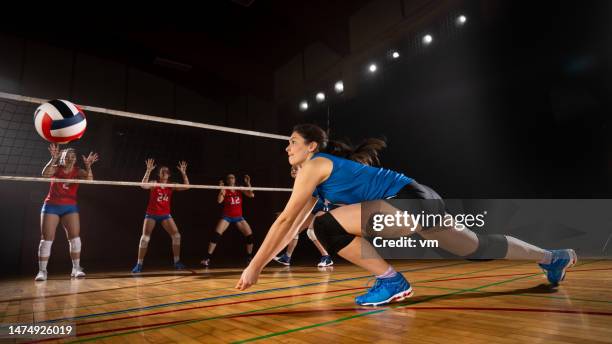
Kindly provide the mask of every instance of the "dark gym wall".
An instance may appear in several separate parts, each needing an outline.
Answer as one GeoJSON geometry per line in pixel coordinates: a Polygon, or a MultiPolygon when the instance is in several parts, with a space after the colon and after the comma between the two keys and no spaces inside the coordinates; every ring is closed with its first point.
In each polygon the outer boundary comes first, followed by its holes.
{"type": "MultiPolygon", "coordinates": [[[[76,103],[273,133],[278,131],[276,110],[272,102],[247,95],[234,97],[223,102],[214,101],[164,79],[116,62],[7,35],[0,36],[0,90],[34,97],[68,99],[76,103]]],[[[156,158],[158,163],[170,166],[177,181],[180,173],[174,168],[179,160],[189,161],[188,174],[193,184],[215,184],[227,173],[236,173],[239,183],[247,172],[256,186],[291,186],[283,141],[112,117],[101,114],[87,113],[88,129],[83,139],[71,145],[84,154],[91,150],[101,153],[100,161],[93,166],[96,179],[140,181],[144,172],[144,160],[149,157],[156,158]]],[[[134,263],[149,191],[133,187],[81,186],[79,200],[83,245],[83,266],[89,269],[116,267],[127,269],[134,263]]],[[[0,182],[0,211],[4,220],[0,235],[0,259],[3,263],[2,274],[25,272],[30,273],[36,270],[36,252],[39,239],[39,212],[49,185],[38,183],[0,182]]],[[[37,175],[48,160],[45,142],[36,135],[30,120],[36,105],[3,101],[1,137],[0,166],[6,175],[37,175]]],[[[208,190],[192,190],[174,194],[173,215],[183,235],[183,255],[188,265],[196,266],[204,251],[212,230],[220,217],[220,207],[216,202],[216,192],[208,190]]],[[[273,219],[273,211],[280,209],[288,194],[257,192],[255,200],[245,200],[244,212],[255,232],[256,242],[260,242],[273,219]]],[[[146,262],[164,264],[171,262],[170,239],[161,228],[156,228],[146,262]]],[[[49,267],[50,271],[58,272],[69,268],[68,246],[62,229],[58,228],[49,267]]],[[[214,257],[220,263],[233,256],[244,257],[242,237],[230,229],[214,257]]]]}

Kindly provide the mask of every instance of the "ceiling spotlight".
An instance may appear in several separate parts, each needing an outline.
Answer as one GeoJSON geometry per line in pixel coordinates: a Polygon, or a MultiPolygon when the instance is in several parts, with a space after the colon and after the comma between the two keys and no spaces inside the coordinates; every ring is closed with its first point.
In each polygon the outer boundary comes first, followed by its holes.
{"type": "Polygon", "coordinates": [[[318,92],[315,97],[316,101],[319,103],[321,103],[325,101],[325,94],[322,92],[318,92]]]}
{"type": "Polygon", "coordinates": [[[368,68],[371,73],[372,73],[376,72],[377,68],[377,65],[373,63],[369,65],[369,68],[368,68]]]}
{"type": "Polygon", "coordinates": [[[428,45],[432,43],[433,39],[433,37],[429,34],[427,34],[423,36],[422,41],[424,45],[428,45]]]}
{"type": "Polygon", "coordinates": [[[396,59],[400,57],[400,55],[398,51],[393,51],[391,55],[393,59],[396,59]]]}
{"type": "Polygon", "coordinates": [[[344,89],[343,81],[340,80],[335,83],[334,88],[336,92],[337,93],[341,93],[345,90],[344,89]]]}
{"type": "Polygon", "coordinates": [[[457,26],[462,26],[466,23],[467,19],[468,18],[464,15],[459,15],[461,16],[458,16],[455,22],[457,26]]]}
{"type": "Polygon", "coordinates": [[[308,102],[304,100],[305,101],[301,101],[299,105],[299,109],[302,111],[304,111],[308,110],[308,102]]]}

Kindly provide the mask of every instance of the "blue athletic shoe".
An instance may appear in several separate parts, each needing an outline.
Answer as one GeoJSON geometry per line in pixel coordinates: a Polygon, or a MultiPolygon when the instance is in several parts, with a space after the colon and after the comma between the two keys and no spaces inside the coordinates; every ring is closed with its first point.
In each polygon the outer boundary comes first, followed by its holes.
{"type": "Polygon", "coordinates": [[[355,299],[356,304],[364,306],[375,306],[382,305],[396,301],[401,301],[413,295],[413,291],[409,283],[400,272],[395,277],[382,279],[377,278],[373,286],[368,291],[366,294],[358,296],[355,299]]]}
{"type": "Polygon", "coordinates": [[[324,255],[326,256],[322,256],[320,261],[317,266],[320,267],[326,267],[330,266],[334,264],[330,256],[328,255],[324,255]]]}
{"type": "Polygon", "coordinates": [[[186,269],[186,267],[182,262],[178,261],[174,263],[174,268],[177,270],[182,270],[186,269]]]}
{"type": "Polygon", "coordinates": [[[141,273],[142,271],[143,265],[137,263],[134,268],[133,268],[131,272],[134,273],[141,273]]]}
{"type": "Polygon", "coordinates": [[[290,264],[291,257],[289,256],[286,253],[282,255],[274,258],[275,261],[283,265],[287,266],[291,265],[290,264]]]}
{"type": "Polygon", "coordinates": [[[561,250],[552,250],[550,251],[552,255],[551,262],[550,264],[539,264],[546,274],[548,280],[552,286],[557,286],[565,277],[566,269],[574,265],[577,261],[577,257],[575,251],[571,249],[565,249],[561,250]]]}

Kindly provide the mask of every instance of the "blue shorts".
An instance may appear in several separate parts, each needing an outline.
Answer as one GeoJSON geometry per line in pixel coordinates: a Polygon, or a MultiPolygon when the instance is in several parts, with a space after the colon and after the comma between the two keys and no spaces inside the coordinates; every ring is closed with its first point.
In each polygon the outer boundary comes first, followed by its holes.
{"type": "Polygon", "coordinates": [[[160,222],[171,218],[173,217],[169,214],[165,215],[157,215],[145,214],[145,219],[151,219],[157,222],[160,222]]]}
{"type": "Polygon", "coordinates": [[[68,214],[73,213],[78,213],[79,211],[77,205],[56,205],[44,203],[41,209],[41,213],[52,214],[53,214],[57,215],[61,217],[68,214]]]}
{"type": "Polygon", "coordinates": [[[246,220],[244,218],[240,216],[241,217],[231,217],[223,216],[223,219],[231,224],[231,223],[235,223],[239,222],[244,221],[246,220]]]}

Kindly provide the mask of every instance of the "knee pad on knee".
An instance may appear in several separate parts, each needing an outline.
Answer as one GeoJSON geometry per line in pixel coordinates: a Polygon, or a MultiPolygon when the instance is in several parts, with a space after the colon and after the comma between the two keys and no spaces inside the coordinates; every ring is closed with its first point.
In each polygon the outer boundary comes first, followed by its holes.
{"type": "Polygon", "coordinates": [[[176,232],[176,233],[172,235],[172,245],[177,246],[175,245],[180,245],[181,241],[181,236],[179,232],[176,232]]]}
{"type": "Polygon", "coordinates": [[[74,238],[69,240],[69,249],[71,253],[79,253],[81,250],[81,242],[80,237],[76,237],[74,238]]]}
{"type": "Polygon", "coordinates": [[[250,234],[244,237],[245,243],[245,244],[250,245],[254,244],[253,236],[254,235],[250,234]]]}
{"type": "Polygon", "coordinates": [[[495,234],[485,234],[487,235],[476,234],[478,239],[478,246],[475,252],[465,257],[467,259],[473,260],[494,259],[502,259],[506,257],[508,249],[508,243],[507,239],[505,235],[495,234]]]}
{"type": "Polygon", "coordinates": [[[222,235],[215,231],[214,230],[212,238],[210,239],[210,243],[212,243],[217,244],[220,239],[221,239],[222,235]]]}
{"type": "Polygon", "coordinates": [[[49,257],[51,252],[51,248],[53,243],[53,241],[44,240],[40,240],[38,254],[39,252],[39,257],[49,257]]]}
{"type": "Polygon", "coordinates": [[[140,239],[139,246],[139,248],[147,248],[150,240],[150,236],[144,235],[142,235],[140,239]]]}
{"type": "Polygon", "coordinates": [[[314,222],[314,230],[316,237],[330,253],[336,253],[351,243],[355,236],[348,233],[329,212],[316,218],[314,222]]]}
{"type": "Polygon", "coordinates": [[[316,234],[315,235],[315,230],[312,228],[308,228],[307,230],[307,234],[308,238],[312,241],[316,241],[318,240],[316,234]]]}

